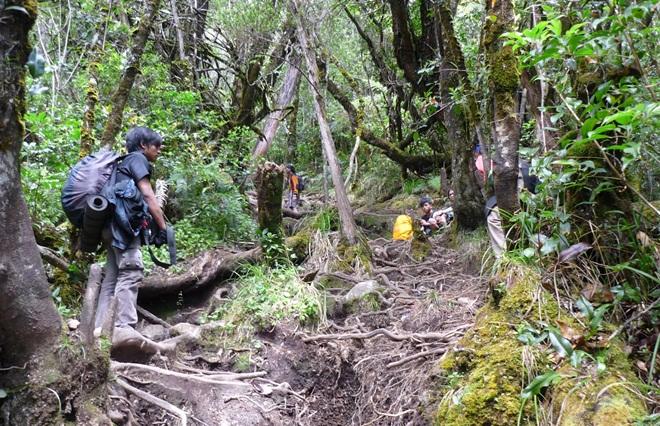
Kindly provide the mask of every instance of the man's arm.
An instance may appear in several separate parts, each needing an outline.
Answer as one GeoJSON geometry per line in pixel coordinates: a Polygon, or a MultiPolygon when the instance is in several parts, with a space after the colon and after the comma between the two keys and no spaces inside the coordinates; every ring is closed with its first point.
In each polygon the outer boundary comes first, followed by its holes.
{"type": "Polygon", "coordinates": [[[149,211],[158,226],[160,230],[165,230],[167,227],[162,210],[158,204],[157,200],[150,183],[148,178],[144,178],[137,182],[137,186],[142,194],[144,199],[147,204],[149,211]]]}

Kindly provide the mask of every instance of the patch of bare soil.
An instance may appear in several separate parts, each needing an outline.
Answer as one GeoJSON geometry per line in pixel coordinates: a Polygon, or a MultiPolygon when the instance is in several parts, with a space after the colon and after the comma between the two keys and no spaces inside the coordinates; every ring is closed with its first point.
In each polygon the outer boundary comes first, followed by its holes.
{"type": "MultiPolygon", "coordinates": [[[[431,241],[431,250],[423,262],[413,260],[410,243],[379,239],[369,242],[376,258],[372,275],[378,287],[372,298],[376,303],[345,306],[314,330],[299,328],[289,322],[254,337],[261,342],[261,349],[252,355],[251,372],[233,374],[225,352],[210,353],[209,349],[191,344],[176,356],[156,357],[146,366],[114,362],[113,369],[118,378],[110,403],[114,421],[119,424],[284,425],[430,425],[429,414],[433,409],[434,369],[443,353],[456,349],[456,342],[472,324],[476,310],[483,302],[486,291],[485,281],[475,274],[475,255],[448,249],[439,237],[431,241]]],[[[362,277],[348,277],[357,283],[362,277]]]]}

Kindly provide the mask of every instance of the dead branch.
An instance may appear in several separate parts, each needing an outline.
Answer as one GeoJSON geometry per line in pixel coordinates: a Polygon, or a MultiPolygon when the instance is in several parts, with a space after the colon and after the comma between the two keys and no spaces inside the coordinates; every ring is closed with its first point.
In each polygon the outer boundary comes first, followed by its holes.
{"type": "Polygon", "coordinates": [[[214,371],[199,369],[191,367],[179,362],[175,362],[175,366],[181,370],[186,371],[210,378],[221,378],[227,380],[240,380],[256,378],[262,377],[267,375],[268,373],[264,371],[260,371],[247,373],[239,373],[220,371],[214,371]]]}
{"type": "Polygon", "coordinates": [[[112,361],[111,364],[111,370],[116,372],[123,369],[132,369],[141,371],[145,371],[158,374],[206,384],[223,386],[250,387],[252,386],[250,384],[241,382],[236,380],[217,380],[209,377],[182,373],[148,365],[133,363],[127,363],[112,361]]]}
{"type": "Polygon", "coordinates": [[[282,215],[285,217],[289,217],[295,219],[299,219],[303,217],[304,213],[292,210],[293,209],[286,208],[282,208],[282,215]]]}
{"type": "Polygon", "coordinates": [[[132,386],[120,378],[116,379],[117,384],[127,391],[146,401],[151,403],[175,415],[180,418],[183,426],[187,426],[188,422],[188,416],[184,411],[168,402],[161,399],[153,395],[132,386]]]}
{"type": "Polygon", "coordinates": [[[41,256],[46,262],[55,267],[68,273],[70,266],[69,262],[57,255],[57,253],[50,248],[38,245],[38,249],[41,256]]]}
{"type": "Polygon", "coordinates": [[[89,348],[93,343],[94,338],[93,333],[95,322],[96,311],[102,276],[102,267],[98,264],[94,264],[90,267],[90,271],[87,285],[83,301],[82,310],[80,318],[80,330],[83,343],[89,348]]]}

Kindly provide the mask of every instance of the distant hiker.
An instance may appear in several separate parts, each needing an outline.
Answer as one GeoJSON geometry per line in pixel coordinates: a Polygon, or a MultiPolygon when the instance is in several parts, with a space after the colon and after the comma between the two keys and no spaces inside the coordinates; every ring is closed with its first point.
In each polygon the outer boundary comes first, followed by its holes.
{"type": "MultiPolygon", "coordinates": [[[[496,257],[501,257],[506,248],[506,237],[502,225],[501,218],[497,204],[496,196],[493,195],[487,200],[484,212],[486,216],[487,224],[487,228],[493,251],[496,257]]],[[[537,177],[530,174],[529,168],[530,166],[527,161],[521,160],[519,164],[518,184],[517,184],[519,192],[525,189],[532,193],[536,193],[536,187],[539,181],[537,177]]]]}
{"type": "Polygon", "coordinates": [[[420,198],[419,206],[421,210],[421,214],[420,221],[422,226],[422,230],[426,235],[430,235],[433,231],[439,229],[439,226],[434,215],[432,204],[432,200],[429,196],[424,196],[420,198]]]}
{"type": "Polygon", "coordinates": [[[286,172],[288,191],[288,195],[286,207],[295,211],[297,211],[297,207],[300,203],[300,192],[304,189],[303,185],[302,180],[296,173],[294,166],[290,164],[286,166],[286,172]]]}
{"type": "Polygon", "coordinates": [[[107,260],[96,312],[95,327],[101,328],[112,297],[116,296],[117,304],[115,327],[134,327],[138,321],[136,311],[138,288],[143,278],[143,266],[140,235],[146,228],[149,220],[155,221],[155,232],[149,242],[157,246],[167,243],[167,227],[163,213],[158,203],[150,182],[152,171],[151,163],[155,162],[159,155],[163,146],[163,140],[159,134],[147,128],[135,127],[126,134],[126,148],[128,153],[117,166],[108,189],[109,197],[114,197],[115,207],[111,222],[102,231],[103,243],[107,250],[107,260]]]}

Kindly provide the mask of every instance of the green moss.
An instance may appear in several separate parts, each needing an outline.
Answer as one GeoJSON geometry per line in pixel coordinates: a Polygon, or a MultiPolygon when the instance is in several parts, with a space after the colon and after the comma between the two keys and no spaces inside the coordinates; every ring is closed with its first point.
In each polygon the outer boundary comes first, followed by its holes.
{"type": "MultiPolygon", "coordinates": [[[[465,335],[458,345],[465,349],[454,353],[442,359],[440,366],[450,375],[457,373],[466,373],[451,389],[445,389],[445,395],[452,391],[455,397],[442,399],[434,421],[438,425],[516,425],[521,406],[521,400],[523,365],[523,346],[517,339],[516,325],[529,315],[540,315],[544,320],[557,317],[559,309],[550,295],[539,289],[540,277],[536,271],[508,265],[508,276],[504,281],[513,282],[503,296],[498,306],[489,303],[478,312],[474,328],[465,335]],[[532,310],[538,291],[543,295],[543,311],[539,314],[532,310]]],[[[533,415],[530,407],[524,407],[523,419],[531,419],[533,415]]],[[[540,352],[536,355],[542,360],[540,352]]]]}
{"type": "Polygon", "coordinates": [[[371,260],[371,252],[366,239],[359,237],[358,243],[351,245],[342,240],[339,244],[337,250],[340,260],[335,263],[334,268],[341,271],[347,272],[351,272],[355,270],[355,268],[360,268],[370,273],[372,267],[371,260]]]}
{"type": "Polygon", "coordinates": [[[411,242],[411,254],[414,259],[419,261],[424,259],[431,252],[432,246],[430,242],[426,238],[420,239],[415,237],[411,242]]]}
{"type": "Polygon", "coordinates": [[[288,249],[295,255],[297,259],[301,261],[308,256],[309,245],[311,240],[311,233],[309,229],[305,229],[292,236],[285,239],[285,244],[288,249]]]}
{"type": "Polygon", "coordinates": [[[491,82],[496,92],[510,92],[516,90],[519,85],[519,79],[518,62],[511,46],[505,46],[500,49],[490,54],[490,64],[491,82]]]}
{"type": "Polygon", "coordinates": [[[36,19],[38,12],[38,1],[36,0],[24,0],[22,6],[28,13],[32,19],[36,19]]]}
{"type": "MultiPolygon", "coordinates": [[[[443,397],[436,412],[435,423],[439,425],[517,425],[522,403],[520,396],[523,380],[523,346],[517,339],[516,329],[523,321],[533,319],[550,325],[558,319],[577,329],[581,328],[572,317],[561,310],[553,296],[541,287],[539,273],[510,263],[506,268],[508,272],[502,281],[512,283],[505,292],[498,305],[488,304],[478,312],[475,325],[460,342],[461,351],[445,356],[438,365],[446,372],[447,378],[463,374],[461,379],[442,389],[443,397]]],[[[554,419],[558,419],[561,410],[561,425],[627,425],[646,414],[644,403],[635,393],[635,387],[639,384],[620,343],[612,342],[609,347],[591,355],[604,360],[607,370],[597,375],[592,365],[577,371],[566,362],[557,372],[564,378],[546,393],[554,419]]],[[[540,346],[528,346],[539,368],[554,368],[540,346]]],[[[532,404],[527,403],[522,413],[523,424],[536,422],[532,404]]]]}
{"type": "Polygon", "coordinates": [[[521,404],[519,396],[522,389],[520,377],[522,366],[522,345],[517,341],[515,333],[506,322],[506,316],[490,307],[480,313],[475,330],[465,336],[461,343],[469,350],[453,354],[442,361],[441,368],[450,367],[452,372],[470,371],[457,384],[458,388],[453,394],[461,397],[444,398],[438,409],[435,420],[436,425],[515,425],[521,404]]]}
{"type": "Polygon", "coordinates": [[[647,415],[647,410],[643,402],[636,394],[636,389],[641,383],[631,368],[628,358],[620,341],[612,341],[608,347],[593,355],[603,359],[607,368],[604,372],[598,373],[588,370],[586,375],[581,371],[577,371],[568,365],[564,366],[560,371],[562,375],[569,377],[578,377],[578,379],[564,380],[552,389],[551,400],[551,407],[557,417],[562,410],[561,425],[567,426],[588,425],[598,426],[615,425],[631,425],[636,420],[647,415]]]}

